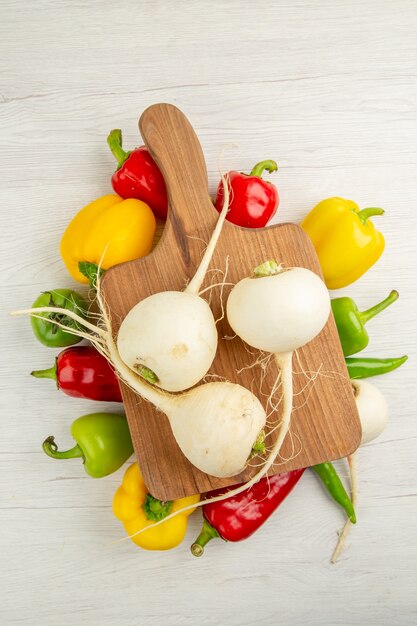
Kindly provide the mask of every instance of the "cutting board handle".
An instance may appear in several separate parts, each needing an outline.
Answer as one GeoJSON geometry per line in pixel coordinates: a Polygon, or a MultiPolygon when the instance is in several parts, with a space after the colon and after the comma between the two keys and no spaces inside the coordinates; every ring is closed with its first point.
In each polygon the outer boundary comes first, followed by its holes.
{"type": "Polygon", "coordinates": [[[213,220],[217,214],[214,209],[209,195],[208,186],[207,170],[201,146],[192,126],[184,114],[176,107],[170,104],[154,104],[144,111],[139,120],[139,128],[146,145],[161,171],[167,186],[169,202],[168,221],[178,235],[178,242],[184,254],[187,243],[184,239],[184,233],[189,234],[194,232],[198,223],[207,222],[207,219],[213,220]]]}

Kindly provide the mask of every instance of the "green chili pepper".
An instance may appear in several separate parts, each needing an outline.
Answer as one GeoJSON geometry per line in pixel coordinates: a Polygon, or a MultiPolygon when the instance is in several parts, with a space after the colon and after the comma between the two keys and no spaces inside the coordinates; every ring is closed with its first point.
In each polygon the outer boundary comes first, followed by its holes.
{"type": "Polygon", "coordinates": [[[375,376],[390,372],[398,368],[407,361],[408,357],[407,355],[401,357],[381,359],[377,358],[365,358],[351,357],[345,359],[350,379],[361,379],[375,376]]]}
{"type": "Polygon", "coordinates": [[[364,349],[369,344],[369,336],[364,327],[367,321],[376,315],[398,299],[399,295],[397,291],[392,291],[387,298],[366,311],[359,311],[354,301],[348,297],[337,298],[332,300],[331,304],[344,355],[347,356],[354,354],[364,349]]]}
{"type": "Polygon", "coordinates": [[[55,459],[82,458],[85,470],[89,475],[95,478],[103,477],[116,471],[132,454],[133,448],[126,417],[121,414],[95,413],[82,416],[74,421],[71,427],[71,433],[77,444],[70,450],[59,452],[53,436],[48,437],[43,443],[43,450],[49,456],[55,459]]]}
{"type": "Polygon", "coordinates": [[[329,462],[313,465],[311,469],[318,475],[326,489],[335,502],[336,502],[343,508],[351,522],[354,524],[356,523],[356,514],[352,503],[342,483],[334,466],[329,462]]]}
{"type": "MultiPolygon", "coordinates": [[[[33,331],[37,339],[44,345],[48,347],[66,347],[80,342],[82,338],[68,332],[47,320],[53,320],[69,328],[77,328],[78,326],[75,321],[61,313],[40,313],[38,317],[31,317],[31,323],[33,331]]],[[[45,307],[60,307],[76,313],[83,318],[87,318],[87,310],[88,306],[86,302],[78,292],[68,289],[57,289],[44,292],[33,303],[32,308],[45,307]]]]}

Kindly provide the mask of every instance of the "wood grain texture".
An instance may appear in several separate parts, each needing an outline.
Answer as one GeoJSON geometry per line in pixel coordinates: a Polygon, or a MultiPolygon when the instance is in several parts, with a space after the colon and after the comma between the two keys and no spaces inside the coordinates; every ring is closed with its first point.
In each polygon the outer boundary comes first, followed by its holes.
{"type": "MultiPolygon", "coordinates": [[[[1,194],[0,455],[0,623],[9,626],[171,626],[278,626],[415,626],[417,611],[415,588],[417,555],[417,418],[417,295],[414,275],[417,264],[417,189],[416,100],[417,16],[415,0],[315,0],[204,1],[196,0],[54,1],[4,0],[0,5],[0,130],[1,194]],[[328,561],[344,516],[327,498],[316,478],[307,472],[294,492],[257,535],[236,545],[213,540],[202,559],[191,559],[188,550],[202,523],[199,512],[192,515],[184,544],[169,553],[142,552],[130,542],[113,544],[124,532],[111,513],[111,500],[125,469],[101,480],[91,480],[76,461],[61,464],[44,456],[39,447],[45,436],[54,434],[63,449],[74,444],[68,429],[75,417],[93,411],[121,408],[59,395],[52,383],[30,378],[31,369],[51,366],[56,353],[35,342],[28,321],[9,318],[8,311],[29,305],[42,290],[59,287],[81,288],[68,275],[58,253],[61,234],[74,213],[89,201],[112,190],[108,181],[115,164],[104,141],[110,128],[122,127],[126,149],[137,145],[137,112],[160,100],[173,102],[191,119],[198,132],[207,164],[211,195],[218,183],[217,162],[222,153],[222,168],[248,171],[261,158],[275,158],[281,167],[273,179],[280,188],[281,202],[276,222],[298,222],[317,201],[335,194],[354,199],[361,206],[382,206],[387,212],[377,221],[386,238],[386,250],[376,266],[352,286],[331,295],[351,295],[365,309],[397,288],[401,299],[368,325],[371,342],[364,354],[383,357],[408,353],[411,359],[400,370],[374,380],[388,400],[391,421],[381,438],[359,450],[359,488],[358,520],[339,564],[333,568],[328,561]]],[[[345,479],[344,462],[337,462],[338,468],[345,479]]]]}
{"type": "MultiPolygon", "coordinates": [[[[159,243],[148,257],[110,268],[103,282],[103,294],[111,312],[115,334],[123,319],[133,306],[151,294],[171,290],[182,290],[195,273],[218,218],[210,200],[205,162],[198,139],[190,123],[177,107],[167,104],[157,104],[146,110],[139,119],[141,134],[164,175],[169,195],[169,211],[167,223],[159,243]]],[[[281,455],[273,469],[275,473],[345,457],[358,447],[361,434],[358,416],[333,316],[320,335],[294,355],[294,388],[295,402],[290,433],[284,441],[281,455]],[[316,371],[322,373],[313,383],[308,380],[316,371]]],[[[151,493],[163,500],[170,500],[242,482],[255,474],[258,469],[252,466],[240,475],[224,479],[215,478],[200,471],[185,458],[175,441],[168,420],[149,403],[142,401],[127,386],[123,386],[123,397],[139,465],[151,493]]],[[[288,267],[299,266],[306,267],[321,275],[320,267],[314,249],[305,233],[295,224],[282,224],[254,231],[225,222],[209,268],[221,270],[229,257],[228,283],[235,284],[262,262],[272,258],[288,267]]],[[[210,300],[215,319],[220,319],[218,325],[219,341],[217,354],[209,373],[239,384],[253,391],[268,412],[267,399],[276,382],[278,371],[272,362],[261,385],[262,367],[246,368],[261,354],[244,345],[238,338],[226,340],[234,334],[222,312],[220,288],[214,288],[210,300]]],[[[278,434],[275,427],[280,417],[280,408],[269,416],[270,427],[267,431],[267,447],[272,446],[278,434]]],[[[208,273],[202,288],[222,279],[219,275],[208,273]]],[[[229,284],[223,292],[223,307],[231,288],[229,284]]],[[[272,400],[279,402],[279,393],[272,400]]]]}

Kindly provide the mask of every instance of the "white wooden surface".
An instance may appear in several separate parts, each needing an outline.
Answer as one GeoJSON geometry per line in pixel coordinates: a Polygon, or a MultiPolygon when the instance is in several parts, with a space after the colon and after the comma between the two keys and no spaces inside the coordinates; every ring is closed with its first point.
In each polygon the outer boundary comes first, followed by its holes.
{"type": "Polygon", "coordinates": [[[0,11],[1,258],[2,307],[1,340],[0,541],[2,554],[0,624],[117,626],[293,624],[297,626],[407,625],[416,624],[417,499],[416,474],[416,225],[416,113],[417,5],[415,0],[301,1],[105,1],[3,0],[0,11]],[[376,382],[389,398],[391,425],[381,438],[359,452],[360,489],[359,522],[338,565],[330,566],[329,557],[344,516],[329,502],[313,476],[307,474],[294,494],[262,530],[248,542],[227,545],[214,540],[201,560],[191,558],[187,548],[200,526],[199,514],[194,516],[184,545],[169,553],[144,553],[129,542],[113,544],[123,531],[111,514],[111,498],[123,472],[98,481],[88,478],[78,462],[56,463],[44,457],[39,445],[45,436],[54,433],[62,446],[71,444],[68,425],[80,414],[109,407],[74,400],[56,392],[52,383],[30,379],[30,369],[50,366],[55,353],[35,342],[27,320],[9,319],[7,311],[30,304],[42,289],[73,285],[58,255],[59,238],[72,215],[89,200],[108,192],[113,163],[104,141],[110,128],[122,127],[127,147],[138,144],[137,118],[146,105],[165,100],[182,107],[198,131],[206,154],[212,189],[216,183],[216,162],[225,144],[230,144],[222,165],[247,170],[260,158],[275,157],[281,166],[276,178],[282,197],[278,220],[299,220],[318,200],[334,194],[352,198],[363,206],[383,206],[387,214],[377,221],[386,236],[387,250],[378,265],[348,290],[363,308],[384,297],[393,286],[401,292],[400,301],[368,326],[372,339],[368,354],[383,356],[410,354],[409,364],[376,382]]]}

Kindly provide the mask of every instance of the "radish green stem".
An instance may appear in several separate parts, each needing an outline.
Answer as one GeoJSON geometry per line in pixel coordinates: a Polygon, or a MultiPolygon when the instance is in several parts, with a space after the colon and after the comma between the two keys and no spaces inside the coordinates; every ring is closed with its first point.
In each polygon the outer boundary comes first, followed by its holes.
{"type": "MultiPolygon", "coordinates": [[[[348,462],[350,471],[351,493],[351,497],[352,505],[356,511],[357,499],[357,482],[356,459],[356,454],[352,454],[347,457],[348,462]]],[[[351,527],[352,523],[350,519],[348,519],[345,524],[341,533],[340,532],[339,538],[331,559],[331,563],[334,564],[336,563],[342,551],[347,537],[351,527]]]]}
{"type": "Polygon", "coordinates": [[[282,270],[281,266],[274,260],[269,260],[259,265],[255,268],[253,272],[254,276],[258,278],[263,277],[274,275],[280,273],[282,270]]]}

